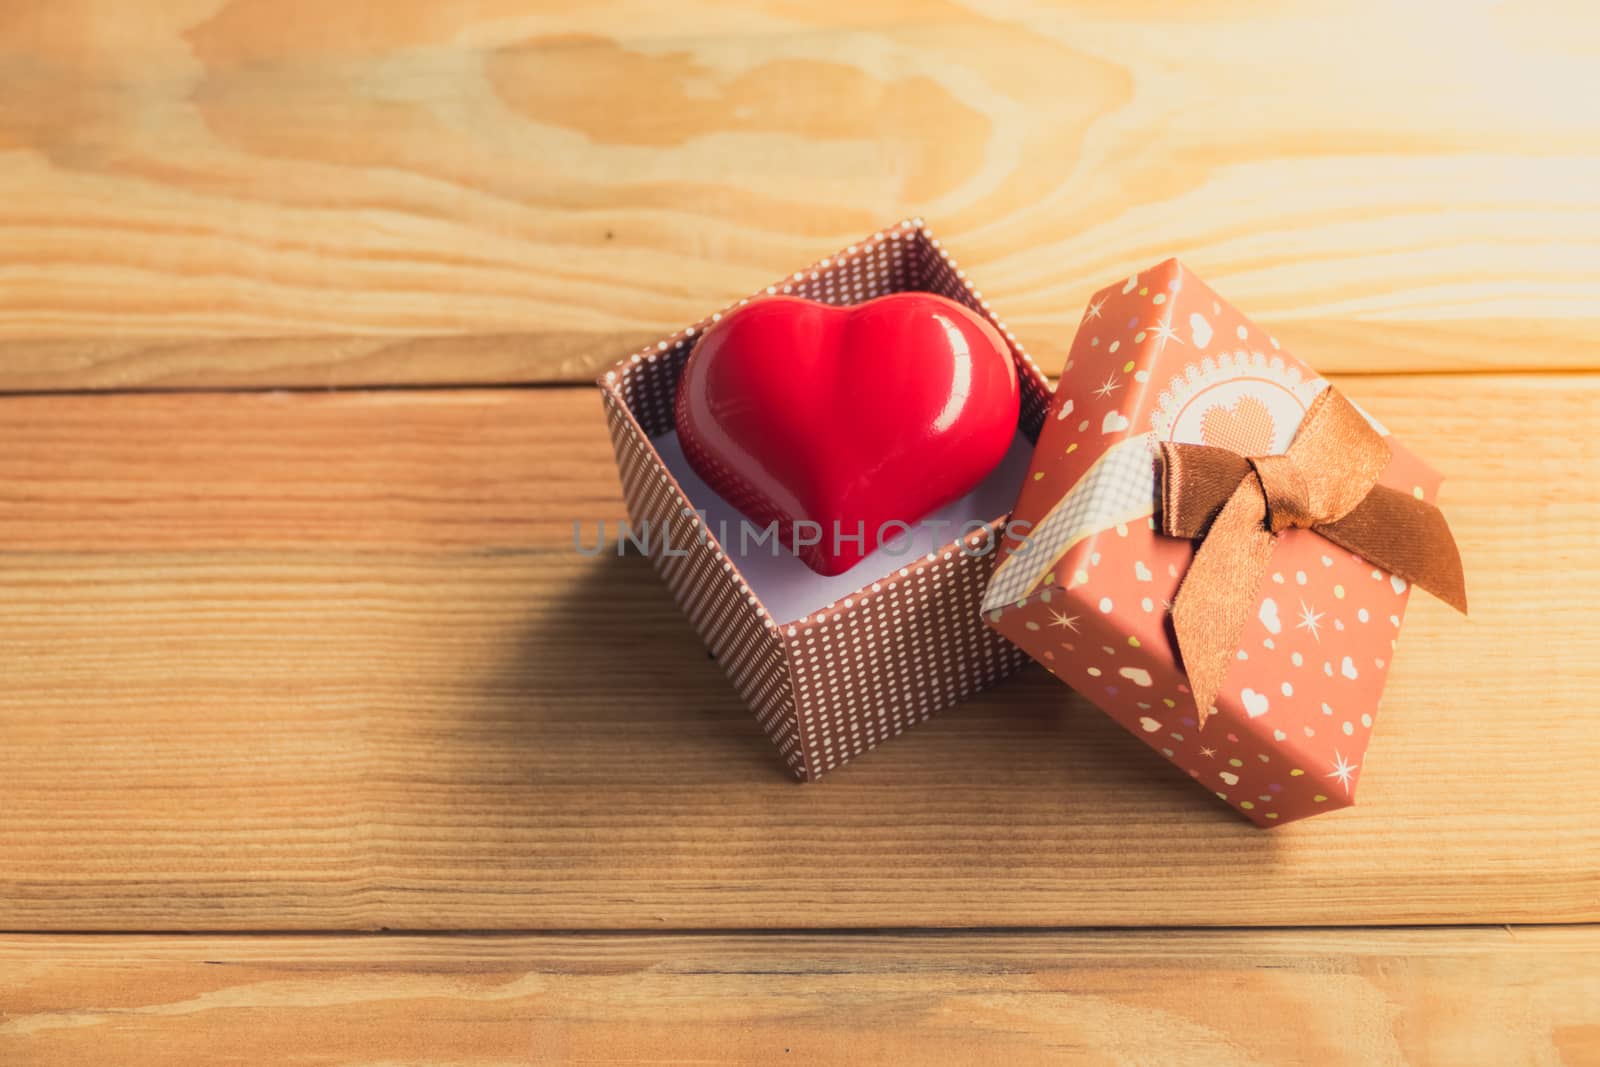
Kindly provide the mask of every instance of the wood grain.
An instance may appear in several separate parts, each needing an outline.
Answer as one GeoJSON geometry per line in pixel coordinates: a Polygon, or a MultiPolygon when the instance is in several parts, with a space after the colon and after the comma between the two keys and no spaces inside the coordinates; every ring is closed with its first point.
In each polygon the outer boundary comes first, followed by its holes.
{"type": "Polygon", "coordinates": [[[375,1063],[881,1063],[1286,1064],[1593,1064],[1600,1061],[1600,936],[1594,927],[1359,931],[1186,931],[963,936],[241,937],[12,937],[0,939],[0,972],[12,979],[0,1023],[0,1061],[40,1067],[56,1064],[282,1063],[288,1065],[375,1063]]]}
{"type": "Polygon", "coordinates": [[[782,0],[746,5],[430,0],[187,0],[154,6],[83,0],[3,6],[0,40],[0,390],[571,380],[903,215],[925,215],[1048,369],[1059,366],[1085,298],[1101,284],[1175,253],[1325,371],[1595,367],[1600,335],[1592,309],[1600,286],[1600,137],[1591,108],[1600,86],[1600,21],[1588,4],[1454,4],[1449,12],[1384,2],[1211,5],[1190,13],[1117,2],[871,5],[782,0]]]}
{"type": "Polygon", "coordinates": [[[1444,503],[1466,557],[1474,614],[1469,621],[1420,596],[1409,614],[1357,808],[1265,834],[1249,827],[1045,675],[1032,670],[809,787],[793,784],[642,558],[577,555],[572,523],[619,519],[622,505],[593,390],[25,397],[0,400],[0,710],[0,930],[505,929],[1560,922],[1600,920],[1600,723],[1585,703],[1599,687],[1600,501],[1581,481],[1596,465],[1600,378],[1434,377],[1347,381],[1346,390],[1448,474],[1444,503]]]}

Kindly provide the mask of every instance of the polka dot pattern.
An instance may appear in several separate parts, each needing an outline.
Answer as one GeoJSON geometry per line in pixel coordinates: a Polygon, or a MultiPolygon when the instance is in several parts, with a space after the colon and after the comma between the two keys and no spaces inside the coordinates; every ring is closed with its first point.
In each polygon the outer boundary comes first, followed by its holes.
{"type": "MultiPolygon", "coordinates": [[[[671,431],[677,385],[694,340],[729,307],[621,361],[599,379],[631,523],[671,527],[670,543],[687,555],[652,554],[653,565],[796,776],[809,781],[1015,671],[1026,654],[983,623],[980,607],[996,556],[976,550],[995,534],[995,525],[943,548],[795,623],[778,626],[713,537],[702,537],[682,489],[664,466],[649,439],[671,431]]],[[[1022,383],[1021,428],[1035,439],[1052,397],[1048,381],[921,220],[907,220],[781,280],[735,305],[779,292],[843,306],[898,291],[930,291],[962,303],[988,318],[1010,343],[1022,383]]]]}
{"type": "Polygon", "coordinates": [[[669,529],[668,542],[684,555],[668,555],[660,551],[661,536],[651,537],[651,561],[663,581],[776,746],[789,769],[798,777],[807,777],[807,765],[797,727],[793,694],[788,684],[787,655],[783,639],[767,620],[734,564],[711,539],[699,536],[698,519],[683,512],[688,503],[675,479],[667,471],[650,441],[614,390],[603,394],[630,522],[636,528],[669,529]]]}
{"type": "Polygon", "coordinates": [[[981,623],[981,603],[992,569],[993,555],[968,555],[963,549],[977,552],[994,528],[912,563],[882,583],[820,612],[790,643],[802,738],[815,776],[1011,674],[1026,660],[1023,651],[981,623]]]}

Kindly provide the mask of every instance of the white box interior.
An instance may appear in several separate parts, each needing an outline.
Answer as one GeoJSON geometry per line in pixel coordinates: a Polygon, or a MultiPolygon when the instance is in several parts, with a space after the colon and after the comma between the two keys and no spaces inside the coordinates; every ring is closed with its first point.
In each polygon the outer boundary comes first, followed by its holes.
{"type": "Polygon", "coordinates": [[[687,463],[675,431],[652,439],[654,447],[695,508],[706,515],[714,536],[726,526],[734,545],[722,546],[739,568],[746,582],[774,619],[783,624],[805,617],[885,577],[962,536],[962,523],[986,523],[1009,513],[1018,496],[1035,446],[1019,428],[1004,458],[973,491],[913,523],[910,533],[891,539],[844,573],[830,577],[819,575],[781,547],[775,557],[770,543],[750,546],[748,553],[739,553],[738,532],[742,515],[708,486],[687,463]],[[938,529],[928,528],[927,523],[943,521],[951,524],[938,529]]]}

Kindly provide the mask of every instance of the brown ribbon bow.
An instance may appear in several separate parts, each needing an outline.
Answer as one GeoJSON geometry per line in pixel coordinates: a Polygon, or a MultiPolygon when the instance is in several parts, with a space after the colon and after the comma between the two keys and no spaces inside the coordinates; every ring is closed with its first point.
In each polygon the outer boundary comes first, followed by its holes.
{"type": "Polygon", "coordinates": [[[1308,528],[1385,570],[1427,590],[1465,614],[1467,606],[1460,555],[1443,515],[1431,504],[1376,482],[1391,458],[1388,445],[1349,401],[1330,386],[1315,398],[1286,454],[1246,458],[1223,448],[1163,442],[1162,533],[1200,541],[1171,611],[1178,645],[1203,728],[1230,665],[1279,533],[1288,528],[1308,528]]]}

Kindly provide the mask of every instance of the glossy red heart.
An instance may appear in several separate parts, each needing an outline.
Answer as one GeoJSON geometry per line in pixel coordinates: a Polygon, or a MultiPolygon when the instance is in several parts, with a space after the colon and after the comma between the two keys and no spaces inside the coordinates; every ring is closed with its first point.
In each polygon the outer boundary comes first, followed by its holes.
{"type": "Polygon", "coordinates": [[[854,306],[838,307],[790,297],[763,298],[729,313],[704,333],[689,358],[677,394],[676,421],[682,447],[691,466],[711,487],[761,529],[777,521],[779,542],[822,575],[840,574],[909,525],[974,488],[1004,456],[1015,434],[1019,410],[1019,383],[1010,349],[992,323],[960,304],[931,293],[911,292],[883,296],[854,306]]]}

